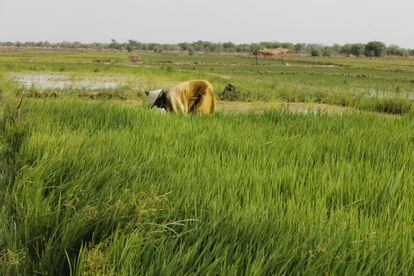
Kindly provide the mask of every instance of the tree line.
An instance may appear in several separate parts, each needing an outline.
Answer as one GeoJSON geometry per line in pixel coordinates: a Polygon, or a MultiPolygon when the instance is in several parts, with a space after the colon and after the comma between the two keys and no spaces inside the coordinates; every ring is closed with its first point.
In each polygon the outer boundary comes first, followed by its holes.
{"type": "Polygon", "coordinates": [[[309,55],[314,56],[337,56],[341,55],[348,56],[356,56],[379,57],[388,55],[405,57],[410,56],[414,56],[414,49],[410,49],[402,48],[396,45],[388,45],[379,41],[374,41],[366,43],[360,43],[340,45],[336,44],[329,46],[321,44],[315,44],[280,42],[265,42],[245,44],[236,44],[231,42],[219,43],[204,41],[198,41],[190,43],[185,42],[176,44],[144,43],[133,40],[129,40],[125,42],[119,42],[113,39],[108,43],[87,43],[62,41],[64,42],[51,43],[46,41],[34,42],[0,42],[0,47],[34,47],[49,48],[82,49],[112,50],[137,51],[151,51],[158,53],[175,51],[186,52],[191,55],[197,53],[242,53],[255,54],[260,50],[281,48],[290,49],[292,53],[309,55]]]}

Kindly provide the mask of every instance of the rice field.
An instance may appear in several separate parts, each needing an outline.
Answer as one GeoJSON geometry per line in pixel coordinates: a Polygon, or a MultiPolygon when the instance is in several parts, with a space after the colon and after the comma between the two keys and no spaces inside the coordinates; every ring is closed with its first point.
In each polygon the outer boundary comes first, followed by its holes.
{"type": "MultiPolygon", "coordinates": [[[[197,56],[190,57],[142,54],[140,63],[131,63],[126,53],[68,53],[10,52],[0,54],[0,131],[0,273],[7,275],[248,275],[319,274],[410,275],[414,272],[413,214],[414,188],[414,125],[411,95],[414,91],[414,68],[410,60],[328,59],[296,58],[290,61],[265,60],[260,66],[245,58],[197,56]],[[236,108],[209,116],[190,116],[164,115],[144,107],[142,92],[147,89],[166,86],[192,78],[204,78],[211,81],[218,95],[228,82],[240,88],[233,104],[254,104],[254,108],[239,113],[236,108]],[[297,112],[288,106],[298,102],[309,108],[323,104],[347,110],[339,113],[323,111],[297,112]],[[26,85],[18,76],[55,76],[56,86],[26,85]],[[117,87],[97,87],[92,85],[106,81],[117,82],[117,87]],[[91,86],[78,86],[86,80],[93,80],[91,86]]],[[[229,106],[228,98],[223,100],[221,106],[229,106]]]]}

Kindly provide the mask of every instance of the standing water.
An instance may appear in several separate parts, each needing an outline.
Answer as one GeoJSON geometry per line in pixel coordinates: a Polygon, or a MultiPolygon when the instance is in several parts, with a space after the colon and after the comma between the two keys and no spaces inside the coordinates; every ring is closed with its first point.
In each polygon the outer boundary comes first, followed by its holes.
{"type": "Polygon", "coordinates": [[[11,75],[11,79],[16,81],[26,88],[53,89],[61,90],[68,89],[85,89],[89,90],[110,89],[116,89],[122,84],[120,79],[117,80],[112,78],[104,77],[99,77],[91,78],[87,77],[77,78],[70,78],[69,76],[61,74],[35,73],[19,73],[11,75]]]}

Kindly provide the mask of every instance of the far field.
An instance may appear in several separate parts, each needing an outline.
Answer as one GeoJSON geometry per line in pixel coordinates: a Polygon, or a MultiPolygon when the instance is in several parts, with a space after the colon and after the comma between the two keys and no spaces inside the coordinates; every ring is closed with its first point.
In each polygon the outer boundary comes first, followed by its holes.
{"type": "Polygon", "coordinates": [[[366,274],[383,275],[412,275],[414,271],[414,104],[414,61],[409,59],[293,58],[286,60],[261,60],[257,66],[255,59],[246,57],[158,55],[140,52],[138,61],[131,61],[128,53],[106,52],[9,52],[0,52],[0,274],[97,275],[119,274],[180,275],[366,274]],[[218,114],[201,117],[163,114],[145,107],[144,90],[168,87],[188,79],[206,79],[212,83],[220,100],[218,114]],[[229,82],[237,87],[237,93],[221,93],[229,82]]]}
{"type": "MultiPolygon", "coordinates": [[[[353,107],[358,109],[392,113],[408,113],[411,109],[411,103],[414,98],[414,59],[328,58],[293,58],[289,60],[260,60],[260,65],[255,65],[255,59],[246,57],[216,56],[193,56],[138,54],[139,62],[131,62],[128,53],[97,52],[88,53],[32,52],[0,53],[0,70],[11,76],[36,79],[39,74],[44,78],[50,73],[53,78],[57,76],[67,80],[85,80],[94,83],[108,83],[109,87],[114,84],[120,87],[116,90],[118,98],[134,100],[142,95],[144,90],[170,86],[180,81],[197,78],[210,80],[219,95],[226,84],[231,83],[239,88],[237,95],[230,100],[248,102],[254,101],[311,102],[353,107]]],[[[72,84],[66,85],[66,92],[73,92],[72,84]]],[[[80,89],[79,93],[84,93],[87,86],[80,89]]]]}

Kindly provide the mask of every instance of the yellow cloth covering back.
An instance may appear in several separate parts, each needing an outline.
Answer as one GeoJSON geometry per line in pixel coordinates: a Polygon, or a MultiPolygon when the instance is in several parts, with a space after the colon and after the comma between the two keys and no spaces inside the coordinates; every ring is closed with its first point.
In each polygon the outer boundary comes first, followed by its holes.
{"type": "Polygon", "coordinates": [[[178,113],[188,113],[205,114],[214,113],[216,106],[215,99],[212,85],[208,81],[202,80],[193,80],[184,82],[177,85],[166,91],[166,98],[170,105],[173,112],[178,113]]]}

